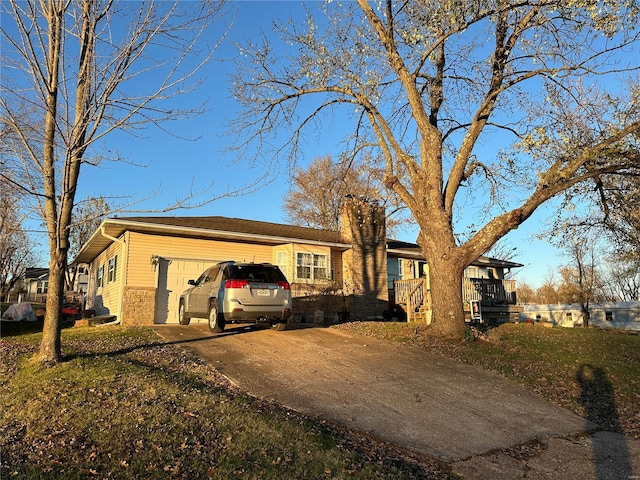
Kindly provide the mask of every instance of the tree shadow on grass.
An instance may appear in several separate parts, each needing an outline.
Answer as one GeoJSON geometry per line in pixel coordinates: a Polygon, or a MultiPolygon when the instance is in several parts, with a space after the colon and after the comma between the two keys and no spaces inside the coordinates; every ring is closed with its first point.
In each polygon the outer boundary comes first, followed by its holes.
{"type": "Polygon", "coordinates": [[[599,431],[592,434],[592,444],[597,480],[621,479],[634,478],[628,448],[619,419],[616,406],[613,386],[602,368],[587,364],[582,364],[576,374],[576,378],[581,390],[578,400],[585,408],[586,420],[599,426],[603,431],[599,431]]]}

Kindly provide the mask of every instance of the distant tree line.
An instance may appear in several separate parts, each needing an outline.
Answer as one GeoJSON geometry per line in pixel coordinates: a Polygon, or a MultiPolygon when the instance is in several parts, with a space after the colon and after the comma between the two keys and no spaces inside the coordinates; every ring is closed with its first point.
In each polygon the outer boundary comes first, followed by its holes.
{"type": "Polygon", "coordinates": [[[589,266],[587,270],[587,275],[590,280],[581,284],[579,270],[575,265],[567,265],[561,266],[556,270],[550,270],[547,276],[541,285],[536,287],[525,281],[518,281],[518,300],[520,304],[548,304],[591,303],[625,301],[640,301],[640,271],[636,264],[621,262],[610,258],[601,265],[593,267],[589,266]]]}

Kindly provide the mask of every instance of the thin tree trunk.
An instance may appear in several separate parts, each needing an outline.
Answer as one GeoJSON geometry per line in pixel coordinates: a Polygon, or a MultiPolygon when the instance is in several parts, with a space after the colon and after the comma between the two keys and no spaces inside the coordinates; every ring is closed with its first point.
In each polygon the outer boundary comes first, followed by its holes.
{"type": "Polygon", "coordinates": [[[62,303],[64,296],[64,278],[66,263],[66,253],[60,251],[52,246],[51,250],[51,259],[49,265],[49,284],[47,294],[45,318],[43,328],[43,334],[37,358],[41,363],[55,363],[60,359],[61,353],[60,319],[62,314],[62,303]]]}
{"type": "Polygon", "coordinates": [[[61,355],[60,320],[64,287],[64,272],[66,265],[66,248],[60,249],[60,226],[58,220],[58,214],[55,166],[55,144],[59,78],[59,69],[61,50],[64,11],[56,2],[48,2],[45,14],[48,25],[47,78],[47,107],[44,126],[44,141],[42,173],[44,181],[44,192],[46,197],[44,201],[44,217],[46,222],[48,234],[50,258],[49,267],[49,285],[47,293],[46,311],[43,329],[43,335],[39,351],[36,357],[40,362],[52,363],[58,361],[61,355]]]}

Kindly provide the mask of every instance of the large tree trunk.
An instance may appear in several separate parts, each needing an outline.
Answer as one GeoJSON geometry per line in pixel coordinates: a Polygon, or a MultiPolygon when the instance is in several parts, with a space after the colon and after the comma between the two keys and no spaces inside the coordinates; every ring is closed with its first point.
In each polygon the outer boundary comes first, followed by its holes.
{"type": "Polygon", "coordinates": [[[464,266],[458,265],[459,261],[451,260],[441,260],[429,264],[429,274],[432,303],[432,327],[438,336],[444,338],[454,338],[459,339],[463,337],[465,329],[464,309],[462,293],[462,278],[464,266]]]}
{"type": "Polygon", "coordinates": [[[453,233],[448,226],[446,216],[442,215],[432,211],[427,217],[431,219],[427,228],[423,227],[418,237],[418,242],[429,266],[429,273],[432,313],[431,323],[435,334],[443,338],[451,338],[462,339],[465,331],[465,324],[462,291],[462,278],[465,266],[465,258],[461,256],[461,251],[456,245],[453,233]]]}

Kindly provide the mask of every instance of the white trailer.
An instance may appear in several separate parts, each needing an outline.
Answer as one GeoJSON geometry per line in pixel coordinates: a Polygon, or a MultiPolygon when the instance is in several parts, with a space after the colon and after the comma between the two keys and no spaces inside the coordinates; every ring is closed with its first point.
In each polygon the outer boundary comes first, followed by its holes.
{"type": "MultiPolygon", "coordinates": [[[[601,328],[613,328],[631,330],[640,330],[640,302],[607,302],[589,304],[589,325],[601,328]]],[[[570,327],[582,326],[584,321],[582,309],[580,304],[550,304],[548,305],[524,305],[523,311],[520,315],[520,322],[536,323],[541,322],[555,326],[570,327]]]]}

